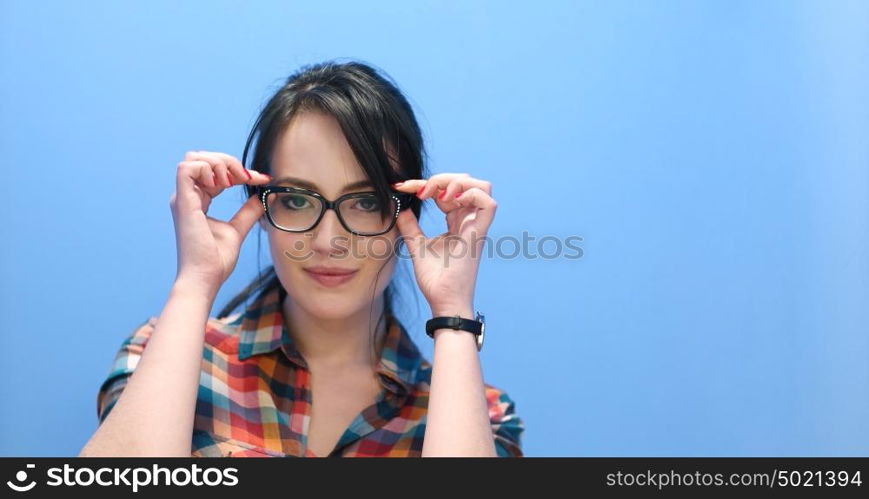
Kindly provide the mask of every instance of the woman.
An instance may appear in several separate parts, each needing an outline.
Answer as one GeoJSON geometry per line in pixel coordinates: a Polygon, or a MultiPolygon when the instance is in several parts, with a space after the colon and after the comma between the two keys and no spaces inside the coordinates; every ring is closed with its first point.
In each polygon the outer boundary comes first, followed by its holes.
{"type": "Polygon", "coordinates": [[[248,138],[241,161],[221,152],[190,151],[176,168],[176,191],[170,201],[177,243],[178,270],[170,295],[159,317],[151,317],[125,340],[97,397],[100,426],[82,450],[80,456],[521,456],[520,436],[525,427],[507,393],[483,382],[475,331],[438,326],[431,334],[435,342],[433,363],[427,362],[393,312],[393,275],[402,245],[411,256],[416,280],[435,317],[458,317],[474,321],[473,296],[481,248],[496,209],[490,183],[464,174],[443,173],[426,179],[422,136],[411,107],[392,81],[366,64],[327,62],[300,69],[267,101],[248,138]],[[242,241],[256,222],[267,233],[273,265],[213,318],[208,317],[216,294],[235,267],[242,241]],[[211,200],[230,186],[244,184],[248,200],[227,223],[206,215],[211,200]],[[446,215],[448,233],[427,239],[417,223],[423,201],[432,197],[446,215]],[[254,301],[241,313],[227,315],[254,294],[254,301]],[[253,145],[252,166],[244,168],[253,145]]]}

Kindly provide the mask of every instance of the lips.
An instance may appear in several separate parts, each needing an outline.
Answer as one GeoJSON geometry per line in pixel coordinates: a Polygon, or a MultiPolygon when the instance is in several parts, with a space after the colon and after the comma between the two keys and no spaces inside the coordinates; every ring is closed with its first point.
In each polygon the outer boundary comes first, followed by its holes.
{"type": "Polygon", "coordinates": [[[328,287],[338,286],[347,282],[355,276],[358,270],[324,267],[310,267],[305,269],[306,274],[310,276],[314,281],[323,286],[328,287]]]}
{"type": "Polygon", "coordinates": [[[303,269],[311,273],[329,276],[336,276],[347,275],[355,273],[358,269],[347,269],[336,267],[313,266],[315,267],[310,267],[303,269]]]}

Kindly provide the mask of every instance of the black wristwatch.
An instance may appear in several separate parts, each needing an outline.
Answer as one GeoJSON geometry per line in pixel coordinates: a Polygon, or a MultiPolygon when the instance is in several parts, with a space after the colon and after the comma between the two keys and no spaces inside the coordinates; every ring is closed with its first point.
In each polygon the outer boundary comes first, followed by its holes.
{"type": "Polygon", "coordinates": [[[434,330],[447,328],[467,331],[472,333],[476,336],[476,340],[478,352],[481,351],[483,345],[485,328],[485,317],[477,310],[474,320],[463,318],[458,315],[449,317],[446,316],[430,318],[426,323],[426,332],[429,337],[434,338],[434,330]]]}

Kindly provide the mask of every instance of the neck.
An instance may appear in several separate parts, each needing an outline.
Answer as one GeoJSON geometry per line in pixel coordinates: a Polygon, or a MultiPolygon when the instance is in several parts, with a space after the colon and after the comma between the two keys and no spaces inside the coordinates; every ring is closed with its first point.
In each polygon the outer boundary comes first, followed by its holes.
{"type": "Polygon", "coordinates": [[[372,315],[368,306],[347,317],[325,319],[313,315],[298,306],[287,295],[282,304],[282,309],[287,328],[296,348],[312,370],[324,370],[331,373],[375,368],[379,359],[375,357],[380,352],[386,331],[385,321],[378,321],[384,309],[383,295],[375,301],[372,315]],[[370,336],[375,325],[377,326],[374,345],[377,353],[373,353],[370,336]]]}

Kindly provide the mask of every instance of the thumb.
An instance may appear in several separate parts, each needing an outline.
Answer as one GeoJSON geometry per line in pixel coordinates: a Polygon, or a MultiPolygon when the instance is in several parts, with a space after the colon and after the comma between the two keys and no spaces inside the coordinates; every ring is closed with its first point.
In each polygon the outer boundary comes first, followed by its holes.
{"type": "Polygon", "coordinates": [[[264,209],[261,200],[256,196],[251,196],[236,213],[228,223],[235,228],[240,235],[242,240],[244,239],[250,230],[257,221],[264,213],[264,209]]]}
{"type": "Polygon", "coordinates": [[[403,239],[404,243],[407,247],[411,257],[415,258],[419,248],[425,241],[426,237],[419,225],[414,213],[410,210],[402,210],[399,214],[396,220],[396,224],[403,239]]]}

